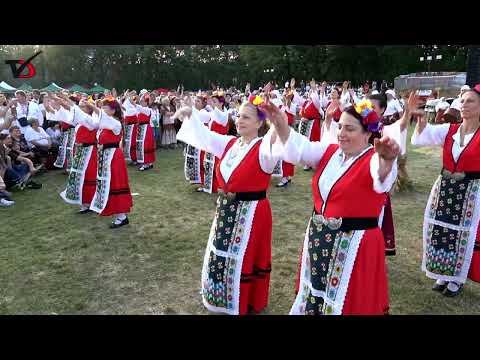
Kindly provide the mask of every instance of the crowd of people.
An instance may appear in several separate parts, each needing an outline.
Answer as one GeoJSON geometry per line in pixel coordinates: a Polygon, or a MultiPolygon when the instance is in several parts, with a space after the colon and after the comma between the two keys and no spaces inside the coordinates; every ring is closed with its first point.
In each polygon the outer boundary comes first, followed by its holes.
{"type": "Polygon", "coordinates": [[[187,92],[181,86],[175,91],[113,91],[94,96],[70,92],[46,93],[17,91],[11,100],[0,94],[0,205],[14,205],[10,189],[41,188],[32,178],[40,172],[58,168],[67,176],[65,190],[59,195],[66,203],[79,206],[79,214],[95,212],[102,216],[113,216],[112,229],[129,224],[128,215],[133,205],[127,166],[135,166],[141,172],[154,168],[158,148],[168,150],[183,146],[185,179],[200,192],[219,196],[202,268],[202,296],[205,307],[214,312],[237,314],[260,311],[268,306],[271,262],[272,215],[267,193],[272,175],[279,177],[278,188],[288,187],[294,179],[296,165],[302,165],[304,171],[313,171],[312,184],[313,210],[305,233],[296,286],[296,295],[291,314],[387,314],[389,310],[388,281],[384,255],[395,255],[395,234],[390,195],[395,183],[409,184],[406,168],[407,128],[412,121],[416,126],[411,142],[417,146],[443,146],[443,169],[433,188],[425,210],[423,269],[435,282],[433,289],[451,297],[459,294],[467,278],[480,282],[480,245],[476,238],[480,216],[477,150],[480,109],[480,86],[462,88],[458,98],[449,103],[436,92],[412,92],[403,96],[383,85],[378,91],[370,82],[355,90],[348,81],[332,84],[302,81],[299,87],[293,78],[281,88],[271,83],[252,91],[249,83],[244,90],[216,88],[209,91],[187,92]]]}

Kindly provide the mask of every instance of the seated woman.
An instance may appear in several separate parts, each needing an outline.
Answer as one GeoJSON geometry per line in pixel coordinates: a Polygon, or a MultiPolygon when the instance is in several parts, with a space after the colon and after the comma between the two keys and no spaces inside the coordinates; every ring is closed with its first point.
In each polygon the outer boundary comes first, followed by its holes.
{"type": "Polygon", "coordinates": [[[50,136],[48,135],[42,127],[40,127],[38,119],[34,118],[30,118],[28,119],[30,126],[26,128],[25,133],[25,138],[30,148],[36,153],[38,158],[43,165],[48,158],[50,147],[51,149],[52,144],[50,136]]]}
{"type": "Polygon", "coordinates": [[[34,154],[30,152],[28,153],[24,153],[20,151],[20,147],[19,143],[13,141],[12,136],[7,136],[4,140],[4,144],[9,150],[8,154],[12,162],[13,166],[24,164],[28,166],[31,176],[35,175],[44,165],[40,165],[35,167],[33,163],[27,156],[34,154]]]}
{"type": "Polygon", "coordinates": [[[10,150],[5,146],[4,142],[7,136],[4,134],[0,134],[0,175],[4,180],[6,189],[17,188],[22,189],[25,187],[30,176],[28,169],[28,166],[22,164],[22,165],[13,167],[10,156],[8,154],[10,150]]]}
{"type": "Polygon", "coordinates": [[[2,177],[0,175],[0,207],[8,207],[13,205],[16,203],[10,198],[11,194],[10,193],[6,191],[6,187],[5,182],[4,182],[2,177]]]}

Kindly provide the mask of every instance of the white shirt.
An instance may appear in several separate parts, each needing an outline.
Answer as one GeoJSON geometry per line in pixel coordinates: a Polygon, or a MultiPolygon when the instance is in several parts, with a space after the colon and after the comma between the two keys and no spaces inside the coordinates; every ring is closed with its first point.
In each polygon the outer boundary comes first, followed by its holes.
{"type": "MultiPolygon", "coordinates": [[[[421,146],[439,146],[443,147],[450,125],[451,124],[440,124],[438,125],[428,124],[419,135],[416,130],[415,130],[412,136],[411,141],[412,145],[421,146]]],[[[469,134],[464,136],[464,146],[460,146],[460,133],[461,125],[453,136],[452,156],[453,156],[455,162],[457,162],[461,154],[473,137],[474,133],[469,134]]]]}
{"type": "MultiPolygon", "coordinates": [[[[198,118],[199,111],[194,108],[193,109],[191,118],[184,121],[180,130],[177,135],[177,139],[207,152],[211,153],[215,156],[221,158],[229,142],[236,137],[226,135],[222,135],[211,131],[204,126],[202,121],[198,118]]],[[[270,146],[270,141],[273,128],[262,138],[258,138],[251,141],[247,146],[241,147],[238,140],[228,151],[225,156],[225,160],[221,162],[220,169],[223,179],[227,182],[235,169],[251,148],[256,142],[261,141],[259,156],[259,160],[260,166],[264,172],[271,174],[280,158],[281,153],[278,146],[270,146]],[[230,166],[227,166],[227,159],[231,159],[230,166]]]]}
{"type": "MultiPolygon", "coordinates": [[[[329,145],[327,142],[311,142],[304,136],[294,131],[290,131],[289,137],[287,141],[283,146],[283,160],[296,165],[300,163],[316,168],[324,155],[329,145]]],[[[344,161],[344,156],[340,148],[334,153],[319,180],[320,191],[324,200],[334,184],[349,168],[355,159],[372,147],[370,146],[355,158],[344,161]]],[[[383,182],[380,182],[379,173],[379,167],[380,167],[378,154],[374,154],[371,159],[370,164],[370,174],[373,180],[373,190],[378,193],[388,192],[394,184],[397,174],[397,168],[395,159],[392,169],[383,182]]],[[[276,143],[280,143],[279,138],[276,143]]]]}
{"type": "MultiPolygon", "coordinates": [[[[43,114],[39,106],[36,102],[32,101],[30,101],[30,102],[24,105],[18,103],[16,108],[17,114],[17,120],[23,117],[26,117],[27,119],[31,117],[35,118],[39,121],[39,125],[42,126],[44,118],[43,119],[43,114]]],[[[24,133],[28,126],[22,127],[18,121],[16,121],[16,124],[21,127],[21,132],[24,133]]]]}
{"type": "Polygon", "coordinates": [[[390,116],[396,113],[396,112],[400,113],[403,112],[403,109],[397,99],[393,99],[387,102],[387,107],[384,113],[384,116],[390,116]]]}
{"type": "Polygon", "coordinates": [[[24,135],[29,147],[33,147],[32,141],[35,141],[41,145],[48,145],[48,140],[50,137],[45,131],[42,127],[38,127],[38,132],[34,130],[31,126],[27,126],[29,127],[26,127],[24,135]]]}
{"type": "Polygon", "coordinates": [[[461,103],[461,98],[459,97],[455,99],[454,99],[451,105],[450,106],[450,107],[459,111],[460,111],[461,103]]]}

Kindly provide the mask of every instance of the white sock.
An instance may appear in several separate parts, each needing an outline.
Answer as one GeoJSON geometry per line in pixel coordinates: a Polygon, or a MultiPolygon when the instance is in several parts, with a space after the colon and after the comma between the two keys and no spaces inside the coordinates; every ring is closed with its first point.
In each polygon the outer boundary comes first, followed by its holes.
{"type": "Polygon", "coordinates": [[[437,280],[436,283],[438,285],[444,285],[448,282],[447,281],[441,280],[437,280]]]}
{"type": "Polygon", "coordinates": [[[447,287],[450,291],[454,292],[458,291],[458,290],[460,287],[461,286],[454,282],[449,282],[447,287]]]}
{"type": "Polygon", "coordinates": [[[82,204],[80,209],[81,211],[85,210],[89,208],[89,204],[82,204]]]}
{"type": "Polygon", "coordinates": [[[115,221],[115,224],[119,224],[127,218],[127,216],[123,213],[121,214],[117,214],[117,217],[115,221]]]}

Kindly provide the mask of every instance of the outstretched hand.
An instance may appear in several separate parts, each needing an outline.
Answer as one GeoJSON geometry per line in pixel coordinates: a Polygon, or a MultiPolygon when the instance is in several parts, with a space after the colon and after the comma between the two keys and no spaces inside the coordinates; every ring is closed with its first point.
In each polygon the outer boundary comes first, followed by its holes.
{"type": "Polygon", "coordinates": [[[379,139],[378,138],[374,139],[374,144],[375,152],[377,152],[380,158],[389,161],[393,161],[400,153],[400,147],[396,141],[387,136],[385,136],[379,139]]]}

